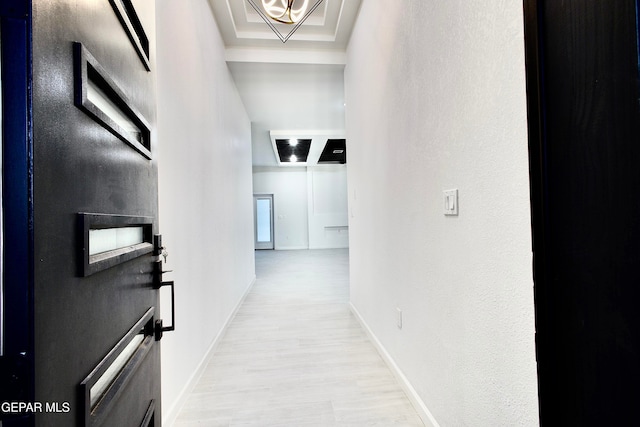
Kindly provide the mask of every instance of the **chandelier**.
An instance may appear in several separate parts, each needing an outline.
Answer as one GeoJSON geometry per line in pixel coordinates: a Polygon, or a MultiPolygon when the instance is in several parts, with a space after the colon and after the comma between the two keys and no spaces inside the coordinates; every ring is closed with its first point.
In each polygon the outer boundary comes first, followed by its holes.
{"type": "Polygon", "coordinates": [[[308,8],[309,0],[262,0],[262,5],[265,11],[270,18],[278,22],[286,24],[294,24],[300,21],[304,16],[308,8]]]}
{"type": "Polygon", "coordinates": [[[246,0],[251,5],[284,44],[299,27],[320,4],[324,0],[261,0],[261,7],[253,0],[246,0]],[[293,25],[293,28],[285,35],[282,34],[272,21],[284,24],[293,25]]]}

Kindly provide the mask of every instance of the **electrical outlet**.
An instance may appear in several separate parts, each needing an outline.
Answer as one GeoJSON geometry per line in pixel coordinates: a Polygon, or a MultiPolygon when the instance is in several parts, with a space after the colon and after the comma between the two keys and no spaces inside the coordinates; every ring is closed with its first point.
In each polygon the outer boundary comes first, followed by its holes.
{"type": "Polygon", "coordinates": [[[397,327],[400,329],[402,329],[402,311],[400,308],[396,308],[397,314],[397,327]]]}

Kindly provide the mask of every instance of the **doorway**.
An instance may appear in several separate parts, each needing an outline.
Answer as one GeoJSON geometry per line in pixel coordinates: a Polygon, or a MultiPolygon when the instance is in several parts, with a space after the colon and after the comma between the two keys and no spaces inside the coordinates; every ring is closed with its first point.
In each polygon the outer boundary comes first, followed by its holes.
{"type": "Polygon", "coordinates": [[[267,195],[254,195],[254,226],[255,248],[257,250],[274,250],[274,238],[273,197],[272,193],[267,195]]]}
{"type": "Polygon", "coordinates": [[[640,129],[637,0],[606,2],[595,0],[558,2],[535,0],[524,0],[529,130],[529,144],[534,263],[534,281],[540,425],[637,425],[637,403],[640,398],[640,333],[640,313],[637,307],[640,296],[640,270],[636,267],[640,253],[640,175],[637,168],[640,163],[640,129]]]}

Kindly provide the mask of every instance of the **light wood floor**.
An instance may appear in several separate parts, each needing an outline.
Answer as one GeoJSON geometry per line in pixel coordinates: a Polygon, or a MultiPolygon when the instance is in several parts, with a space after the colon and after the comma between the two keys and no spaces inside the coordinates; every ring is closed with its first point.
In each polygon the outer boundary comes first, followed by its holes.
{"type": "Polygon", "coordinates": [[[256,251],[256,282],[228,329],[202,377],[183,407],[174,426],[424,426],[404,393],[349,310],[348,267],[348,250],[316,250],[312,251],[256,251]]]}

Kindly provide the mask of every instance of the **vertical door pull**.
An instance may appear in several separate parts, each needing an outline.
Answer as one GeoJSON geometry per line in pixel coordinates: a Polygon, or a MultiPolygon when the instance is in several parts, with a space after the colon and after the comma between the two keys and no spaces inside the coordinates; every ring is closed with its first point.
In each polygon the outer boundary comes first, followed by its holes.
{"type": "Polygon", "coordinates": [[[163,326],[163,320],[161,319],[156,320],[155,325],[155,338],[158,342],[162,337],[164,332],[175,331],[175,304],[174,281],[168,281],[166,282],[162,282],[161,286],[171,286],[171,326],[163,326]]]}
{"type": "Polygon", "coordinates": [[[159,256],[163,256],[166,263],[166,258],[168,255],[166,248],[162,244],[162,235],[154,235],[154,251],[153,253],[156,258],[153,267],[153,289],[159,289],[164,286],[171,286],[171,326],[163,326],[163,320],[158,318],[155,322],[155,338],[158,342],[162,337],[164,332],[173,331],[175,330],[175,302],[174,281],[163,281],[162,278],[163,273],[169,272],[172,270],[163,271],[163,262],[159,256]]]}

